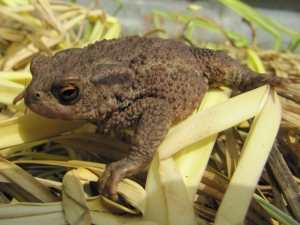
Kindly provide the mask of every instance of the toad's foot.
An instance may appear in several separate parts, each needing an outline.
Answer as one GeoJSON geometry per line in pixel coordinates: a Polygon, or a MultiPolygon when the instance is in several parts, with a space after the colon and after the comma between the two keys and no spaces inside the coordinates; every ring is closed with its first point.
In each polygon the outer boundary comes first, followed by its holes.
{"type": "Polygon", "coordinates": [[[102,176],[99,181],[99,185],[98,189],[99,193],[108,198],[114,201],[118,200],[117,190],[117,186],[120,181],[125,177],[127,177],[137,173],[141,171],[143,166],[132,163],[126,158],[123,159],[119,161],[115,162],[114,162],[108,165],[102,175],[102,176]]]}
{"type": "Polygon", "coordinates": [[[279,88],[285,90],[289,90],[290,86],[291,83],[292,85],[292,83],[289,79],[276,76],[271,76],[273,77],[269,79],[269,84],[274,87],[277,88],[279,88]]]}

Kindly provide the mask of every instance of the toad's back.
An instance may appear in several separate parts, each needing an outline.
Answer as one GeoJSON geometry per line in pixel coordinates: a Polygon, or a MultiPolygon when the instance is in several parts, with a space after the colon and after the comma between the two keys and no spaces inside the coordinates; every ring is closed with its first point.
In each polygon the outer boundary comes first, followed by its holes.
{"type": "Polygon", "coordinates": [[[207,79],[204,79],[202,71],[190,48],[180,41],[174,40],[167,40],[156,38],[148,39],[135,36],[126,38],[118,39],[113,42],[108,41],[104,42],[99,42],[95,45],[92,45],[87,48],[88,52],[94,51],[102,55],[96,56],[103,59],[107,58],[116,60],[127,65],[135,72],[135,79],[133,83],[134,90],[138,89],[138,94],[135,98],[139,98],[151,97],[165,99],[171,104],[174,111],[173,123],[177,123],[188,115],[198,106],[200,101],[207,90],[207,79]]]}

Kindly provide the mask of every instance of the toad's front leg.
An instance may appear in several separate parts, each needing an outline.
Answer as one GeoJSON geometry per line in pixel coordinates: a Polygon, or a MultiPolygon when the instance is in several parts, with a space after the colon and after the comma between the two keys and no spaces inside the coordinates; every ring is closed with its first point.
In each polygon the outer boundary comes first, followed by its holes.
{"type": "Polygon", "coordinates": [[[156,150],[167,133],[171,124],[173,116],[173,112],[168,102],[162,99],[148,98],[140,99],[134,102],[123,111],[117,112],[107,121],[106,125],[112,128],[123,129],[129,127],[135,127],[135,134],[133,138],[128,157],[112,163],[107,166],[99,182],[99,193],[115,201],[118,199],[117,192],[117,184],[124,178],[138,173],[147,167],[150,163],[154,155],[156,150]]]}

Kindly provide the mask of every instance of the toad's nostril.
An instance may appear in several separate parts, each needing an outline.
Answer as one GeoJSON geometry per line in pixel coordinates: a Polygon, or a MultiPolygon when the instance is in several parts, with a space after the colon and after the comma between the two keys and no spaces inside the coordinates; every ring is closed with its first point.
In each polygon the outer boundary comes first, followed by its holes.
{"type": "Polygon", "coordinates": [[[36,98],[40,98],[41,96],[42,95],[38,92],[36,92],[35,95],[36,98]]]}

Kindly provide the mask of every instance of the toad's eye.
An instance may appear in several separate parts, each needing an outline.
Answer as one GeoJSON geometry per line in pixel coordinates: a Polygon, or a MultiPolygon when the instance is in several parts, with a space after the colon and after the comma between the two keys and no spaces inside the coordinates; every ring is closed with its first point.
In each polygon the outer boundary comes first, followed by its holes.
{"type": "Polygon", "coordinates": [[[62,86],[59,89],[59,96],[61,99],[62,100],[66,100],[66,101],[75,99],[79,94],[79,89],[76,85],[70,84],[66,84],[62,86]]]}

